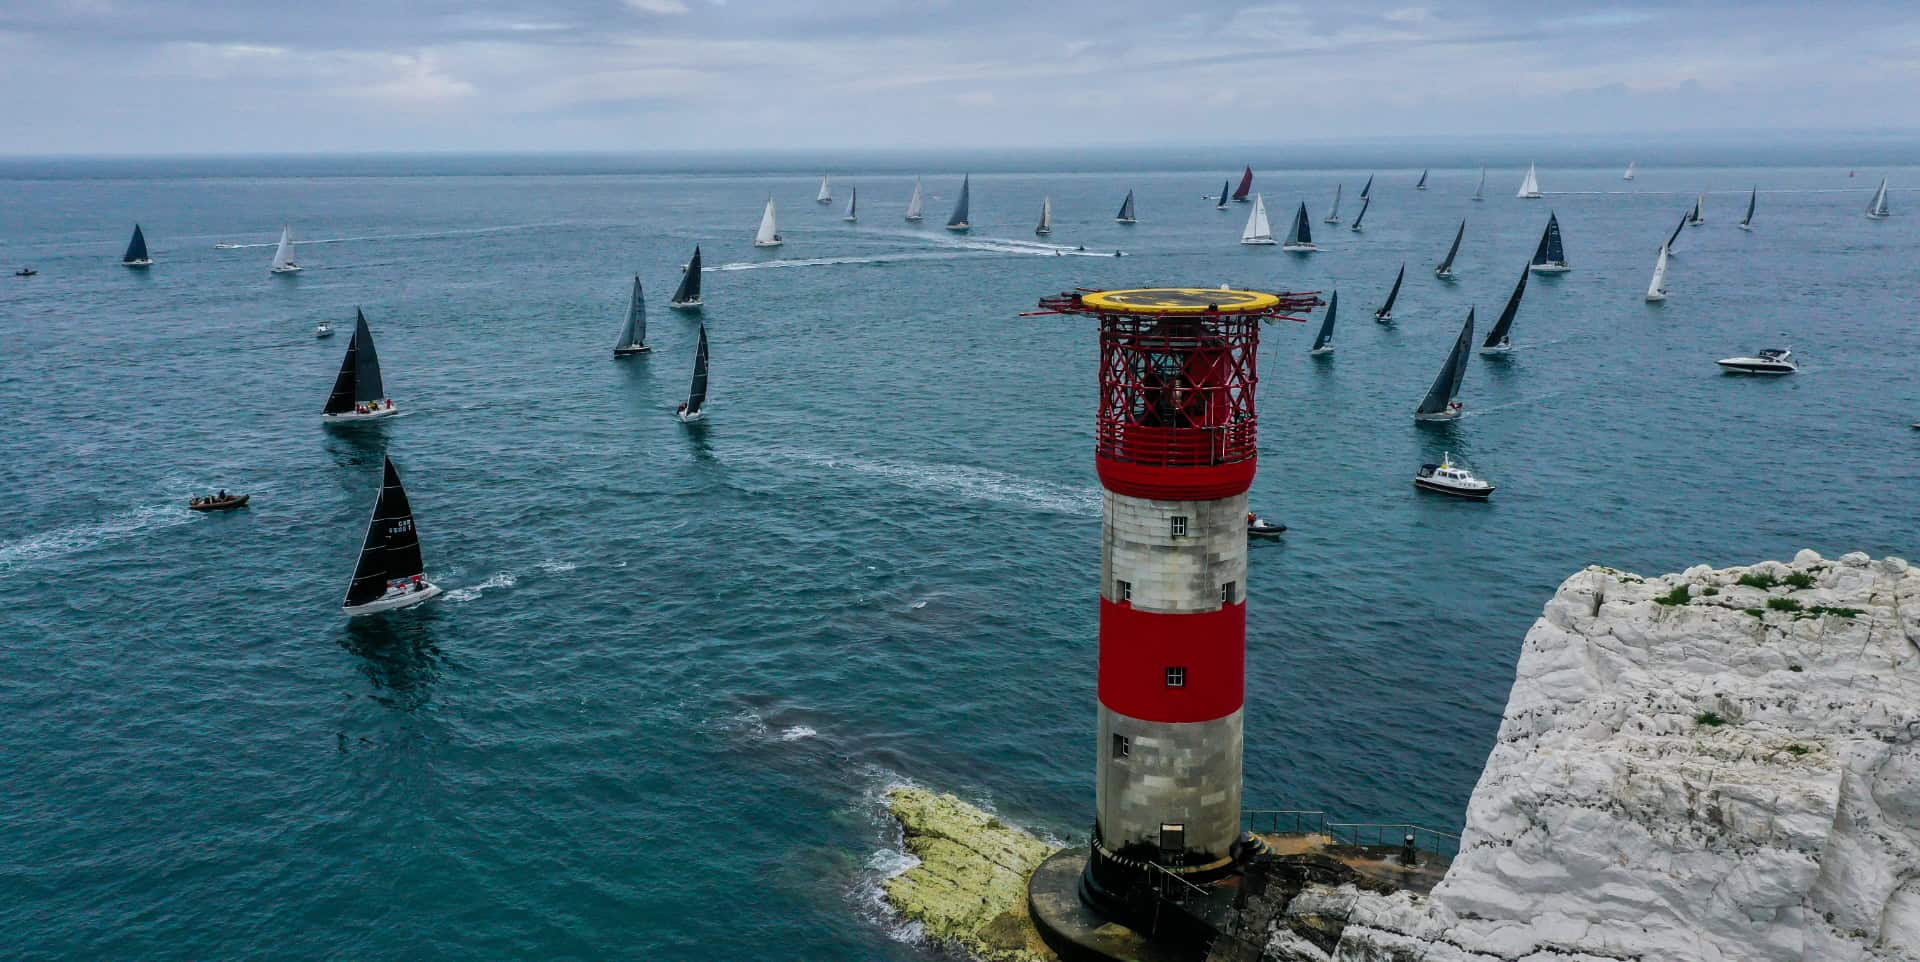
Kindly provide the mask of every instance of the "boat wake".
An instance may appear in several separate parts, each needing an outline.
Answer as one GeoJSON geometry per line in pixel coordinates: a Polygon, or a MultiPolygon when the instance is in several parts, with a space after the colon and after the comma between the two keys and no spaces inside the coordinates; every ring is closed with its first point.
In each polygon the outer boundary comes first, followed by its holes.
{"type": "Polygon", "coordinates": [[[466,602],[478,599],[485,592],[490,590],[511,588],[516,585],[517,579],[511,572],[501,572],[475,585],[449,591],[445,597],[448,602],[466,602]]]}
{"type": "Polygon", "coordinates": [[[81,524],[29,536],[0,545],[0,572],[34,562],[62,557],[156,530],[192,522],[198,515],[179,505],[145,507],[107,517],[99,521],[81,524]]]}
{"type": "Polygon", "coordinates": [[[1053,513],[1084,518],[1099,517],[1102,499],[1097,489],[1041,481],[979,468],[942,464],[938,465],[822,453],[803,449],[773,448],[764,452],[778,458],[828,470],[847,471],[927,493],[1025,507],[1053,513]]]}
{"type": "Polygon", "coordinates": [[[807,258],[785,258],[761,261],[732,262],[703,268],[703,272],[723,272],[764,269],[889,263],[951,259],[976,254],[1051,256],[1113,257],[1112,250],[1081,250],[1074,247],[1013,239],[929,237],[905,233],[887,232],[884,236],[916,241],[935,249],[878,254],[807,258]]]}
{"type": "MultiPolygon", "coordinates": [[[[450,237],[479,235],[566,226],[574,222],[559,221],[537,223],[451,230],[408,234],[369,235],[334,238],[302,239],[292,241],[293,246],[303,246],[348,243],[432,239],[450,237]]],[[[215,250],[239,250],[277,247],[277,240],[263,243],[221,243],[213,245],[215,250]]]]}

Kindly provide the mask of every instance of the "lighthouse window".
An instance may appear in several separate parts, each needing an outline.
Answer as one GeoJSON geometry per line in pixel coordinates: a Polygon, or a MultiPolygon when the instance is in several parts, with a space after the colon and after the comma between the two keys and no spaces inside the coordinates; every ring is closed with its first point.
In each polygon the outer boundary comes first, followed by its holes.
{"type": "Polygon", "coordinates": [[[1221,599],[1223,605],[1231,605],[1235,603],[1237,586],[1237,582],[1227,582],[1222,584],[1221,591],[1221,599]]]}
{"type": "Polygon", "coordinates": [[[1171,537],[1185,537],[1188,532],[1188,520],[1187,516],[1172,516],[1170,520],[1171,537]]]}
{"type": "Polygon", "coordinates": [[[1130,753],[1130,741],[1127,736],[1116,733],[1112,735],[1112,757],[1116,759],[1123,759],[1128,757],[1130,753]]]}
{"type": "Polygon", "coordinates": [[[1114,583],[1114,599],[1116,603],[1123,603],[1130,602],[1131,598],[1131,582],[1116,579],[1114,583]]]}
{"type": "Polygon", "coordinates": [[[1165,671],[1166,684],[1167,688],[1185,688],[1187,668],[1183,667],[1167,667],[1165,671]]]}

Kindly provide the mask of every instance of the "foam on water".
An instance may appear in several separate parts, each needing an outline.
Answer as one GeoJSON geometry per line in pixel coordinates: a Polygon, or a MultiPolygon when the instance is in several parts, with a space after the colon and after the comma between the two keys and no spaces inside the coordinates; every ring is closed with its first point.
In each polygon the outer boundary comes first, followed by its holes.
{"type": "Polygon", "coordinates": [[[198,515],[181,505],[153,505],[114,515],[96,522],[79,524],[31,535],[0,545],[0,572],[38,561],[61,557],[88,550],[108,543],[137,537],[150,532],[192,522],[198,515]]]}
{"type": "Polygon", "coordinates": [[[517,583],[517,577],[509,572],[501,572],[473,586],[453,590],[446,593],[445,598],[451,602],[466,602],[478,599],[484,593],[491,590],[513,588],[517,583]]]}
{"type": "Polygon", "coordinates": [[[1099,518],[1101,507],[1100,490],[1011,475],[983,468],[940,464],[927,464],[856,455],[837,455],[818,451],[787,447],[770,447],[760,452],[766,456],[823,469],[856,473],[933,495],[990,502],[1079,517],[1099,518]]]}

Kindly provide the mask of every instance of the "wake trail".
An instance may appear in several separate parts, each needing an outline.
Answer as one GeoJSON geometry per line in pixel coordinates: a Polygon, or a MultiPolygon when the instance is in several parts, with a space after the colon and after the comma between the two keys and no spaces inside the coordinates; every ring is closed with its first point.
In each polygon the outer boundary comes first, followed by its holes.
{"type": "Polygon", "coordinates": [[[1024,507],[1079,518],[1097,517],[1101,510],[1101,495],[1097,489],[1037,480],[986,469],[944,464],[926,464],[791,448],[772,448],[761,452],[780,460],[828,470],[849,472],[929,494],[1024,507]]]}
{"type": "Polygon", "coordinates": [[[35,562],[61,558],[108,544],[194,521],[197,515],[181,504],[147,506],[109,516],[101,520],[73,525],[31,535],[0,545],[0,574],[35,562]]]}
{"type": "MultiPolygon", "coordinates": [[[[336,238],[306,239],[296,239],[293,243],[295,247],[316,245],[403,240],[415,240],[478,235],[565,226],[575,223],[567,221],[537,223],[404,234],[366,235],[336,238]]],[[[262,243],[224,243],[215,245],[216,250],[230,250],[272,248],[277,247],[277,241],[262,243]]]]}

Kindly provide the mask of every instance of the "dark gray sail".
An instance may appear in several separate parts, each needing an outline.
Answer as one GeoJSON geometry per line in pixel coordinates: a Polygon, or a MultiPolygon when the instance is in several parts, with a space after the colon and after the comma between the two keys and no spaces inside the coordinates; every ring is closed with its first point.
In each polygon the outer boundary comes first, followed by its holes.
{"type": "Polygon", "coordinates": [[[702,410],[708,391],[708,378],[709,356],[707,331],[702,323],[700,330],[693,375],[685,413],[689,418],[702,410]]]}
{"type": "Polygon", "coordinates": [[[1428,176],[1428,171],[1424,168],[1415,186],[1415,190],[1425,190],[1428,176]]]}
{"type": "Polygon", "coordinates": [[[1230,181],[1223,180],[1223,182],[1216,209],[1225,210],[1230,199],[1229,191],[1230,187],[1230,181]]]}
{"type": "Polygon", "coordinates": [[[1483,344],[1483,348],[1500,348],[1508,346],[1509,332],[1518,310],[1527,287],[1530,270],[1523,268],[1520,278],[1501,314],[1483,344]]]}
{"type": "Polygon", "coordinates": [[[322,413],[337,414],[351,411],[356,404],[377,401],[385,397],[381,373],[373,341],[363,313],[356,308],[356,325],[333,389],[322,413]]]}
{"type": "Polygon", "coordinates": [[[1350,228],[1353,231],[1359,231],[1370,204],[1370,198],[1363,197],[1363,205],[1350,228]]]}
{"type": "Polygon", "coordinates": [[[1310,350],[1319,351],[1330,343],[1334,330],[1338,301],[1338,294],[1336,289],[1330,294],[1327,309],[1321,326],[1310,350]]]}
{"type": "Polygon", "coordinates": [[[1117,221],[1123,223],[1134,223],[1136,219],[1135,212],[1134,192],[1129,189],[1116,217],[1117,221]]]}
{"type": "Polygon", "coordinates": [[[1682,232],[1687,223],[1688,214],[1683,214],[1673,233],[1669,237],[1666,247],[1670,256],[1672,253],[1673,245],[1682,232]]]}
{"type": "Polygon", "coordinates": [[[1359,195],[1364,199],[1369,198],[1371,186],[1374,178],[1371,174],[1362,189],[1359,195]]]}
{"type": "Polygon", "coordinates": [[[647,328],[644,298],[640,279],[635,275],[626,321],[615,349],[644,346],[647,328]]]}
{"type": "Polygon", "coordinates": [[[1465,222],[1463,218],[1460,224],[1452,243],[1443,261],[1435,269],[1436,275],[1443,277],[1451,276],[1451,268],[1461,244],[1464,234],[1465,222]]]}
{"type": "Polygon", "coordinates": [[[1306,209],[1303,201],[1299,206],[1291,229],[1285,244],[1290,245],[1309,245],[1313,243],[1306,209]]]}
{"type": "Polygon", "coordinates": [[[1550,218],[1539,243],[1531,263],[1535,265],[1564,265],[1566,261],[1556,214],[1550,213],[1550,218]]]}
{"type": "Polygon", "coordinates": [[[424,574],[424,563],[409,502],[394,463],[389,457],[385,460],[383,484],[370,520],[361,552],[343,603],[344,607],[354,607],[377,600],[385,595],[390,584],[424,574]]]}
{"type": "Polygon", "coordinates": [[[683,275],[670,300],[670,306],[691,306],[699,304],[701,300],[701,251],[698,245],[683,271],[683,275]]]}
{"type": "Polygon", "coordinates": [[[1757,199],[1757,185],[1751,189],[1750,194],[1749,204],[1744,217],[1740,223],[1743,226],[1750,226],[1752,218],[1755,212],[1755,208],[1757,199]]]}
{"type": "Polygon", "coordinates": [[[1382,306],[1373,313],[1376,320],[1384,320],[1391,317],[1393,307],[1401,288],[1405,273],[1405,267],[1403,262],[1386,300],[1382,306]]]}
{"type": "Polygon", "coordinates": [[[1421,415],[1444,414],[1457,394],[1464,377],[1466,357],[1471,347],[1474,324],[1474,311],[1470,309],[1469,315],[1445,363],[1416,412],[1421,415]]]}
{"type": "Polygon", "coordinates": [[[123,258],[123,263],[128,264],[150,260],[149,254],[142,230],[137,223],[123,258]]]}
{"type": "Polygon", "coordinates": [[[962,188],[955,208],[947,224],[948,228],[961,228],[970,226],[969,213],[970,187],[970,175],[964,175],[962,188]]]}

